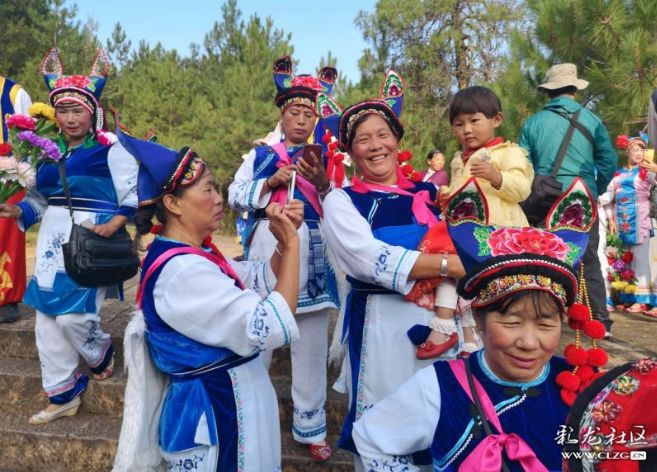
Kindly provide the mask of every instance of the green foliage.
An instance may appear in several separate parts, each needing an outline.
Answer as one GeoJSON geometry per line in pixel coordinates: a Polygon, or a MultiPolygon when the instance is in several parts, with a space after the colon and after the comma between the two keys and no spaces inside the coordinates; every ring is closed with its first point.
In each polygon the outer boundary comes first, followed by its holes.
{"type": "Polygon", "coordinates": [[[356,21],[370,47],[364,51],[359,63],[362,76],[360,82],[341,93],[340,103],[349,103],[376,95],[384,73],[391,68],[399,71],[405,78],[408,90],[405,96],[403,120],[406,132],[403,145],[416,152],[412,164],[421,169],[426,167],[425,154],[432,148],[444,149],[448,159],[458,147],[452,138],[451,128],[447,119],[449,103],[457,89],[476,84],[494,82],[501,74],[501,64],[498,59],[502,54],[506,34],[522,17],[522,9],[515,0],[410,0],[405,2],[379,0],[373,13],[360,11],[356,21]]]}
{"type": "Polygon", "coordinates": [[[580,99],[592,107],[603,118],[612,137],[622,133],[634,134],[644,126],[648,100],[657,83],[657,3],[651,0],[527,0],[531,22],[534,26],[514,35],[511,44],[511,55],[506,72],[499,84],[504,101],[511,104],[515,132],[519,129],[522,119],[538,109],[547,97],[535,92],[535,86],[541,83],[545,73],[552,64],[570,61],[578,66],[579,75],[590,82],[589,88],[581,93],[580,99]]]}

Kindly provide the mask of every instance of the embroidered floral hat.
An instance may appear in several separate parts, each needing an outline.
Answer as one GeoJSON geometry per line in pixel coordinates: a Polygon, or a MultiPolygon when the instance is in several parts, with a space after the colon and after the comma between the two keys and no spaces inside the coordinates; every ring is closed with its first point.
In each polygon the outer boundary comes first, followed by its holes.
{"type": "Polygon", "coordinates": [[[138,199],[140,208],[159,201],[165,194],[174,192],[177,188],[191,185],[201,176],[205,167],[204,163],[190,147],[184,147],[178,151],[173,150],[152,140],[143,140],[130,135],[124,127],[120,125],[118,116],[115,112],[116,134],[120,142],[131,155],[140,162],[138,176],[138,199]]]}
{"type": "Polygon", "coordinates": [[[77,103],[89,111],[95,118],[94,130],[100,131],[104,124],[104,113],[100,105],[99,100],[111,68],[108,54],[102,48],[98,50],[92,62],[89,75],[64,75],[64,69],[59,49],[54,47],[48,51],[41,64],[40,69],[50,93],[49,97],[51,105],[55,107],[58,103],[69,102],[77,103]]]}
{"type": "Polygon", "coordinates": [[[579,458],[572,454],[570,459],[564,462],[564,470],[571,472],[596,471],[617,472],[630,472],[644,470],[657,470],[657,411],[652,406],[657,395],[657,359],[646,358],[631,362],[598,375],[596,379],[579,395],[572,406],[563,431],[564,452],[586,452],[579,458]],[[598,458],[592,457],[590,453],[599,454],[598,458]]]}
{"type": "Polygon", "coordinates": [[[645,149],[649,142],[649,137],[645,132],[640,131],[638,136],[629,137],[628,135],[618,135],[616,140],[616,144],[619,149],[627,149],[630,144],[634,143],[638,144],[645,149]]]}
{"type": "Polygon", "coordinates": [[[274,81],[277,88],[277,94],[275,100],[276,105],[284,112],[289,106],[296,105],[302,105],[315,110],[315,103],[316,97],[319,92],[330,94],[337,79],[338,73],[334,67],[327,66],[320,69],[317,78],[306,74],[294,76],[292,66],[292,61],[290,56],[286,56],[274,61],[273,70],[274,81]]]}
{"type": "Polygon", "coordinates": [[[596,218],[596,208],[590,192],[581,179],[576,179],[562,196],[555,202],[546,218],[546,230],[530,227],[506,227],[489,225],[487,202],[475,179],[471,178],[447,200],[446,209],[449,232],[466,271],[466,275],[458,283],[458,293],[466,299],[472,299],[473,307],[481,307],[491,304],[512,293],[525,290],[540,290],[553,294],[565,308],[573,304],[577,295],[578,281],[575,271],[588,243],[588,232],[596,218]]]}
{"type": "Polygon", "coordinates": [[[359,118],[365,115],[372,114],[378,114],[388,123],[391,129],[398,139],[402,138],[404,134],[404,129],[400,117],[402,110],[403,100],[403,96],[405,89],[405,83],[401,75],[396,72],[391,70],[385,76],[379,94],[379,98],[366,100],[357,103],[345,109],[340,118],[339,123],[339,146],[343,151],[347,151],[349,143],[353,139],[354,125],[359,118]]]}

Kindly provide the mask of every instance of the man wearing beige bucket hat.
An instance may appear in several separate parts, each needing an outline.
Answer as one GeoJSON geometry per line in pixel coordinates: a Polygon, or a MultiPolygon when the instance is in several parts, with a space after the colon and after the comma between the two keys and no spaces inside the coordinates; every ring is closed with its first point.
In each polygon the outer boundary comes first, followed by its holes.
{"type": "MultiPolygon", "coordinates": [[[[617,156],[603,122],[595,113],[578,103],[575,99],[577,91],[587,89],[589,82],[578,77],[576,65],[570,63],[554,64],[547,72],[545,82],[539,85],[538,90],[547,94],[549,100],[540,111],[529,117],[523,125],[518,144],[528,150],[528,156],[534,167],[536,176],[549,176],[557,167],[555,177],[565,190],[576,177],[581,177],[589,188],[594,198],[605,192],[618,166],[617,156]],[[564,156],[560,166],[555,166],[560,150],[564,156]]],[[[591,301],[591,308],[594,316],[604,323],[608,336],[611,332],[611,322],[606,306],[606,295],[604,281],[597,253],[599,240],[598,220],[589,231],[589,242],[583,259],[586,281],[591,301]]]]}

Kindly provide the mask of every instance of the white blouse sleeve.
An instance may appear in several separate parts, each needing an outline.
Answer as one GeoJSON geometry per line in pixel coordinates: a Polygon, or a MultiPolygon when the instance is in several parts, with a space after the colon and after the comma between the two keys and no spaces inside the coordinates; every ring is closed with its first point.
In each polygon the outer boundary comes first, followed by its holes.
{"type": "Polygon", "coordinates": [[[117,194],[117,203],[119,207],[118,214],[126,216],[130,218],[134,217],[138,205],[137,184],[137,180],[139,168],[139,164],[135,158],[122,146],[120,142],[116,142],[111,147],[108,153],[108,165],[111,175],[114,187],[117,194]]]}
{"type": "Polygon", "coordinates": [[[323,203],[324,213],[323,230],[325,234],[327,243],[335,257],[340,268],[351,276],[364,282],[379,285],[406,295],[411,289],[415,281],[409,281],[408,277],[420,253],[416,251],[389,244],[375,238],[368,222],[353,205],[348,195],[342,189],[337,189],[330,192],[326,197],[323,203]]]}
{"type": "Polygon", "coordinates": [[[252,290],[242,290],[212,262],[199,255],[180,255],[167,262],[159,276],[154,288],[155,309],[164,322],[180,333],[203,344],[227,348],[242,356],[247,356],[259,351],[269,350],[287,345],[299,337],[298,329],[289,307],[280,293],[273,291],[264,299],[252,290]]]}
{"type": "Polygon", "coordinates": [[[419,371],[394,392],[379,402],[355,423],[353,429],[353,438],[366,471],[380,471],[401,470],[416,471],[421,470],[412,464],[410,454],[429,448],[433,440],[439,419],[441,402],[439,385],[433,366],[428,366],[419,371]]]}
{"type": "Polygon", "coordinates": [[[273,272],[269,261],[235,261],[231,259],[227,259],[246,288],[250,289],[257,293],[264,298],[272,292],[277,281],[275,274],[273,272]]]}
{"type": "Polygon", "coordinates": [[[14,106],[15,113],[19,114],[23,114],[27,115],[32,104],[31,98],[30,97],[25,90],[21,87],[18,91],[16,95],[14,106]]]}
{"type": "Polygon", "coordinates": [[[230,185],[228,191],[228,198],[229,206],[235,210],[240,211],[250,211],[265,208],[269,202],[271,195],[271,190],[260,198],[260,194],[267,179],[263,178],[254,180],[253,168],[256,155],[256,150],[252,148],[237,171],[234,180],[230,185]]]}

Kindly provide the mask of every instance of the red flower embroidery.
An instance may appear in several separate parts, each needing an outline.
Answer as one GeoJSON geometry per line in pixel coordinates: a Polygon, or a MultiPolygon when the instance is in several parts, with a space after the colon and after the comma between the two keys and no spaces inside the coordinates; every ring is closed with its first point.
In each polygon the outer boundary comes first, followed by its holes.
{"type": "Polygon", "coordinates": [[[583,227],[583,211],[581,206],[573,205],[566,209],[566,210],[562,215],[560,219],[560,224],[565,225],[571,225],[577,227],[583,227]]]}
{"type": "Polygon", "coordinates": [[[629,251],[625,251],[627,252],[624,252],[621,258],[623,262],[624,262],[627,264],[631,263],[633,260],[633,253],[629,251]]]}
{"type": "Polygon", "coordinates": [[[529,253],[549,256],[560,260],[564,260],[569,251],[568,245],[560,238],[554,234],[541,231],[535,228],[528,227],[524,228],[500,228],[491,233],[489,240],[492,256],[529,253]]]}
{"type": "Polygon", "coordinates": [[[56,88],[70,87],[85,88],[91,83],[88,77],[81,75],[73,75],[71,76],[65,76],[58,79],[55,83],[56,88]]]}
{"type": "Polygon", "coordinates": [[[310,76],[298,76],[293,79],[291,83],[292,87],[299,86],[309,88],[313,90],[322,90],[323,87],[317,78],[310,76]]]}

